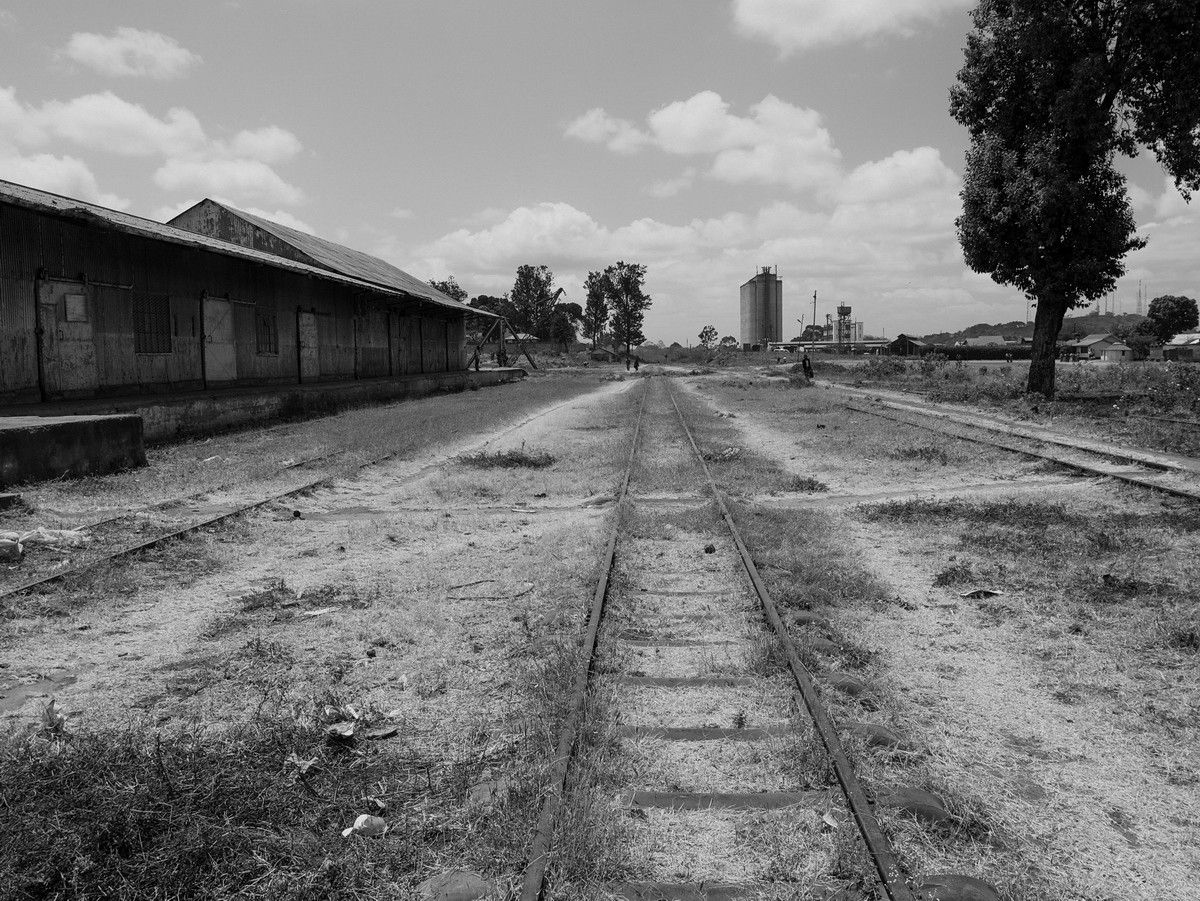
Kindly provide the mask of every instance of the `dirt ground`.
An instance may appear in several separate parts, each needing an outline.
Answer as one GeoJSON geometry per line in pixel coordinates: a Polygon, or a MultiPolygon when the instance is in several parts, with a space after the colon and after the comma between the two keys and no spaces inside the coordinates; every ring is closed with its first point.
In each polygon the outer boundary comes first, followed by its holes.
{"type": "MultiPolygon", "coordinates": [[[[1010,900],[1200,898],[1200,656],[1185,638],[1197,628],[1200,536],[1184,506],[1004,453],[839,410],[820,389],[790,390],[781,379],[720,372],[673,380],[782,475],[764,482],[743,474],[738,500],[776,511],[820,511],[849,558],[888,587],[890,602],[829,609],[835,627],[871,653],[867,671],[884,700],[878,715],[906,739],[905,754],[864,754],[859,765],[869,785],[918,784],[940,793],[962,828],[948,836],[904,818],[884,819],[903,857],[921,871],[986,874],[1010,900]],[[1067,517],[1047,551],[1028,544],[1013,558],[994,524],[971,518],[973,510],[1023,510],[1037,504],[1067,517]],[[1109,592],[1093,604],[1081,584],[1109,592]],[[999,592],[980,599],[962,596],[977,587],[999,592]],[[807,489],[787,488],[783,477],[806,480],[807,489]]],[[[368,712],[372,725],[398,728],[409,746],[471,762],[469,783],[537,782],[538,772],[516,774],[510,749],[548,726],[536,699],[552,653],[572,646],[584,619],[629,438],[635,382],[596,378],[594,390],[535,418],[447,436],[413,458],[383,463],[126,565],[68,597],[64,588],[4,619],[0,648],[0,718],[9,730],[33,729],[52,698],[73,730],[125,722],[163,731],[198,722],[219,729],[250,717],[265,705],[299,705],[317,697],[368,712]],[[547,451],[555,461],[544,469],[477,469],[453,460],[480,452],[547,451]]],[[[457,857],[501,886],[515,884],[520,854],[490,859],[457,857]]],[[[399,888],[402,895],[449,860],[433,854],[399,888]]],[[[475,819],[439,825],[469,840],[475,819]]],[[[670,850],[655,846],[638,852],[660,863],[670,850]]]]}

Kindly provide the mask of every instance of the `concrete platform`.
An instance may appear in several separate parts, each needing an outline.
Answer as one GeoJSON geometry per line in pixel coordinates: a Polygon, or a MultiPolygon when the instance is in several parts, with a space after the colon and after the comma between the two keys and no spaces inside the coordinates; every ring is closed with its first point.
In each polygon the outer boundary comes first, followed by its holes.
{"type": "Polygon", "coordinates": [[[11,417],[90,416],[124,413],[140,416],[145,444],[153,444],[281,420],[297,420],[336,413],[345,409],[425,396],[442,391],[452,392],[504,384],[525,377],[524,369],[514,368],[436,373],[299,385],[262,386],[167,394],[145,394],[0,407],[0,423],[11,417]]]}
{"type": "Polygon", "coordinates": [[[115,415],[42,416],[0,417],[0,488],[62,477],[76,478],[91,475],[101,475],[146,464],[142,420],[139,415],[121,414],[115,415]]]}

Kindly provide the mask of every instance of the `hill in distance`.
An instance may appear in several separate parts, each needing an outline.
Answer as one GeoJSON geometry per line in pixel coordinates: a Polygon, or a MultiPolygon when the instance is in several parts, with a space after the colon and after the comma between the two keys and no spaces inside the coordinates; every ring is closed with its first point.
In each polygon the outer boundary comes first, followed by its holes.
{"type": "MultiPolygon", "coordinates": [[[[1119,314],[1092,313],[1076,316],[1066,316],[1059,337],[1060,342],[1091,334],[1110,333],[1125,336],[1147,317],[1133,313],[1119,314]]],[[[935,333],[923,336],[921,340],[933,344],[952,344],[956,341],[988,335],[999,335],[1009,338],[1033,338],[1034,323],[1015,320],[1006,323],[992,324],[979,323],[955,333],[947,332],[935,333]]]]}

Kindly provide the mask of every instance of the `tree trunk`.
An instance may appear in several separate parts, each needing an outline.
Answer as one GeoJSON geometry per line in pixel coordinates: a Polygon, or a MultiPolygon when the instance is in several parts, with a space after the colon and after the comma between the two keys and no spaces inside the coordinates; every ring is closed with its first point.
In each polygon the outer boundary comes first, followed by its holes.
{"type": "Polygon", "coordinates": [[[1056,297],[1039,297],[1035,317],[1031,361],[1028,377],[1027,388],[1028,393],[1039,393],[1050,399],[1054,397],[1055,389],[1055,354],[1057,340],[1067,308],[1066,302],[1056,297]]]}

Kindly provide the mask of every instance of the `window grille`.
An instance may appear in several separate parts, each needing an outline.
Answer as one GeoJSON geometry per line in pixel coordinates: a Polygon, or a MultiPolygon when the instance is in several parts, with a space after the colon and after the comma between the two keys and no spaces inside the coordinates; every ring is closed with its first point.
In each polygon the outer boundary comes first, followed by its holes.
{"type": "Polygon", "coordinates": [[[168,354],[172,352],[171,320],[169,295],[134,291],[133,296],[133,325],[135,354],[168,354]]]}
{"type": "Polygon", "coordinates": [[[270,314],[256,313],[256,353],[267,355],[277,355],[279,351],[278,336],[278,320],[276,315],[270,314]]]}

